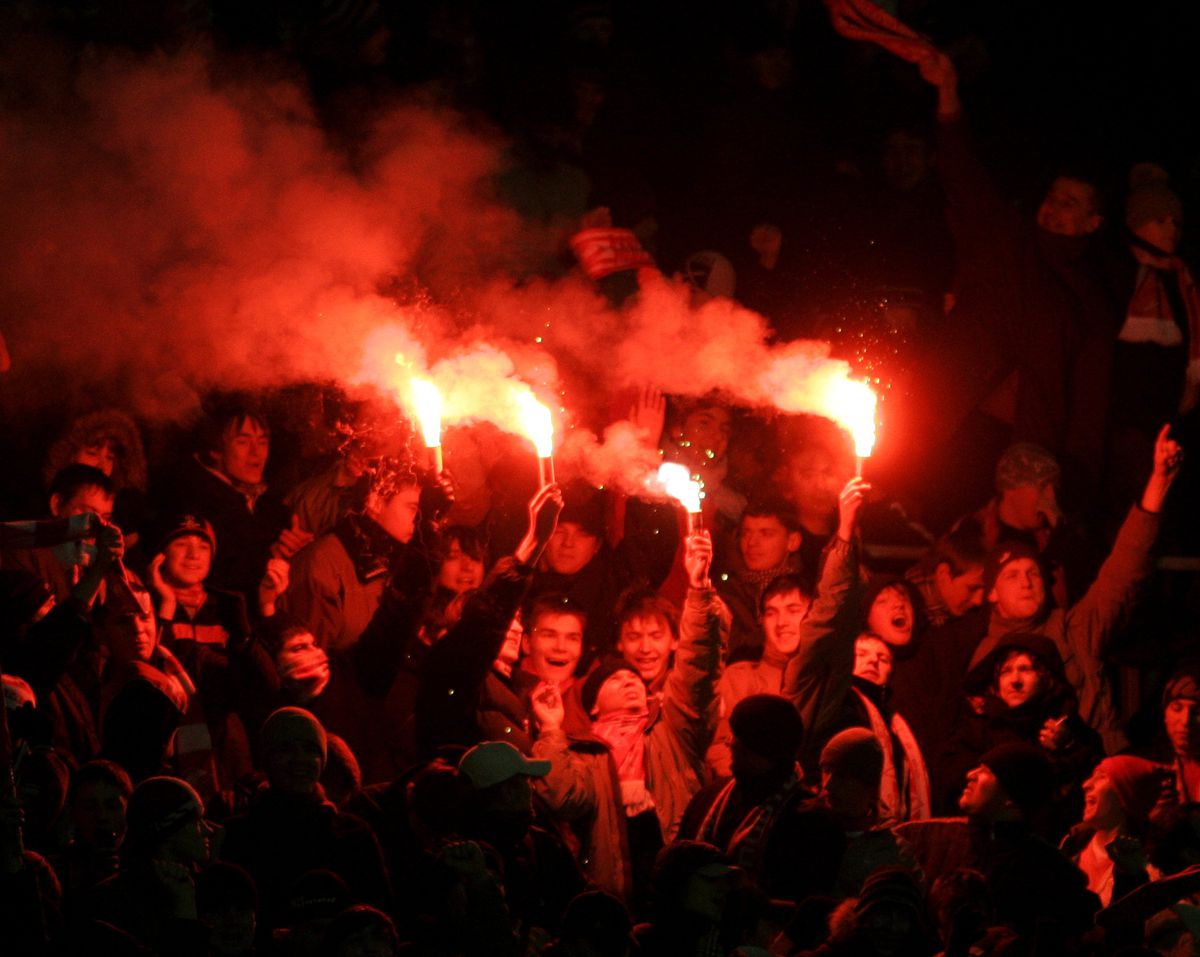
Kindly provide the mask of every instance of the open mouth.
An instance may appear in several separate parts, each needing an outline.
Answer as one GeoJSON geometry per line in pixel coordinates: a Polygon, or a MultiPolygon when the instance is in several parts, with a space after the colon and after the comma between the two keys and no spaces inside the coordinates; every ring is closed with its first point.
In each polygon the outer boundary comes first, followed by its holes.
{"type": "Polygon", "coordinates": [[[547,665],[554,668],[562,668],[569,667],[572,663],[571,659],[555,658],[546,658],[547,665]]]}
{"type": "Polygon", "coordinates": [[[898,630],[903,630],[907,628],[909,623],[907,616],[902,614],[892,616],[891,621],[892,627],[898,630]]]}

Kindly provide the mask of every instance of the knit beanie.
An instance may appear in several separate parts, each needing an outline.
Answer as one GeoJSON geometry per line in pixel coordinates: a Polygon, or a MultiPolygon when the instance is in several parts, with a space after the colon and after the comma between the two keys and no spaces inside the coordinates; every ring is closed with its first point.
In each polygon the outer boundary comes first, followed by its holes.
{"type": "Polygon", "coordinates": [[[925,905],[920,887],[911,872],[904,867],[893,866],[876,869],[865,881],[854,907],[855,913],[860,915],[881,904],[892,904],[906,907],[923,920],[925,915],[925,905]]]}
{"type": "Polygon", "coordinates": [[[191,785],[181,779],[167,776],[153,776],[145,779],[134,788],[127,807],[127,829],[125,843],[130,849],[147,849],[193,816],[203,816],[203,802],[191,785]]]}
{"type": "Polygon", "coordinates": [[[1010,446],[1000,457],[997,463],[995,474],[995,486],[999,492],[1024,487],[1039,487],[1047,483],[1057,483],[1061,474],[1058,462],[1050,452],[1038,445],[1032,443],[1022,442],[1010,446]]]}
{"type": "Polygon", "coordinates": [[[1041,558],[1039,552],[1032,546],[1026,543],[1018,542],[1003,542],[995,546],[989,553],[985,563],[984,578],[984,595],[989,595],[994,587],[997,579],[1005,566],[1014,561],[1026,558],[1031,559],[1038,563],[1040,568],[1041,558]]]}
{"type": "Polygon", "coordinates": [[[1168,680],[1164,689],[1162,702],[1164,708],[1173,701],[1182,698],[1200,701],[1200,661],[1191,661],[1178,666],[1168,680]]]}
{"type": "Polygon", "coordinates": [[[1126,225],[1133,231],[1148,222],[1171,217],[1181,223],[1183,219],[1183,209],[1179,196],[1169,187],[1169,176],[1161,167],[1150,163],[1141,163],[1134,167],[1130,174],[1131,188],[1126,201],[1126,225]]]}
{"type": "Polygon", "coordinates": [[[729,718],[731,731],[738,742],[752,752],[764,757],[780,759],[794,757],[802,741],[803,723],[795,706],[787,699],[779,695],[759,694],[746,697],[734,707],[729,718]]]}
{"type": "Polygon", "coordinates": [[[1119,755],[1106,758],[1097,765],[1094,773],[1106,775],[1112,784],[1122,807],[1129,818],[1143,823],[1147,821],[1163,792],[1164,781],[1170,772],[1164,766],[1150,760],[1129,755],[1119,755]]]}
{"type": "Polygon", "coordinates": [[[979,762],[991,771],[1006,794],[1027,815],[1037,811],[1049,801],[1053,788],[1053,770],[1049,759],[1041,748],[1024,742],[1010,742],[993,748],[984,754],[979,762]]]}
{"type": "Polygon", "coordinates": [[[260,732],[260,749],[266,753],[281,744],[299,739],[318,743],[322,757],[322,765],[327,759],[327,738],[325,730],[317,718],[306,710],[295,707],[283,707],[273,712],[265,721],[260,732]]]}
{"type": "Polygon", "coordinates": [[[875,734],[865,728],[849,728],[833,736],[825,746],[820,755],[820,767],[841,773],[874,788],[878,788],[881,778],[883,766],[883,753],[875,734]]]}
{"type": "Polygon", "coordinates": [[[622,657],[611,656],[600,660],[587,676],[581,688],[581,702],[586,713],[590,715],[594,707],[601,687],[606,680],[621,671],[629,671],[637,675],[636,668],[622,657]]]}
{"type": "Polygon", "coordinates": [[[194,535],[203,539],[209,544],[212,556],[216,556],[216,544],[215,533],[211,523],[204,518],[189,514],[184,514],[175,518],[161,540],[159,547],[160,552],[164,551],[169,544],[176,539],[188,535],[194,535]]]}

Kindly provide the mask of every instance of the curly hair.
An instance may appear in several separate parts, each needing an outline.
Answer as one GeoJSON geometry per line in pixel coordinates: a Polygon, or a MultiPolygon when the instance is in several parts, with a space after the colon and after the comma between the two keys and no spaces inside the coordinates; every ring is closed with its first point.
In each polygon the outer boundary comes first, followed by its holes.
{"type": "Polygon", "coordinates": [[[42,474],[47,485],[62,468],[73,463],[80,450],[108,444],[112,446],[116,460],[111,478],[117,491],[127,487],[144,493],[147,485],[147,466],[144,448],[137,425],[129,415],[117,409],[102,409],[77,417],[63,436],[50,448],[42,474]]]}

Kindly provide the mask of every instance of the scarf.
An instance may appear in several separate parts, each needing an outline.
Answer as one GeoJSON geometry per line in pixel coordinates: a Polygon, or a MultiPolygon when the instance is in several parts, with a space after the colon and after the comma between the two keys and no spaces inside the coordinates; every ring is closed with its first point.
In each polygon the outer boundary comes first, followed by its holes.
{"type": "Polygon", "coordinates": [[[1130,240],[1134,247],[1143,251],[1150,262],[1140,259],[1136,283],[1118,339],[1130,343],[1152,343],[1167,348],[1183,346],[1186,339],[1188,355],[1187,388],[1181,411],[1188,411],[1195,403],[1197,385],[1200,381],[1200,292],[1189,269],[1178,257],[1167,254],[1136,236],[1131,236],[1130,240]]]}
{"type": "Polygon", "coordinates": [[[185,610],[189,618],[194,618],[207,600],[207,594],[202,582],[191,586],[183,587],[174,587],[175,594],[177,603],[185,610]]]}
{"type": "Polygon", "coordinates": [[[400,546],[380,525],[365,515],[353,513],[342,517],[334,526],[333,532],[342,544],[354,565],[357,577],[362,584],[387,575],[400,546]]]}
{"type": "Polygon", "coordinates": [[[197,456],[196,460],[204,469],[224,483],[237,491],[245,498],[248,510],[252,515],[257,501],[267,490],[268,486],[264,483],[244,483],[233,479],[218,469],[205,463],[197,456]]]}
{"type": "Polygon", "coordinates": [[[617,768],[623,804],[626,816],[632,817],[654,807],[653,798],[646,786],[645,751],[645,741],[649,715],[647,710],[636,713],[622,711],[606,715],[594,721],[592,725],[593,733],[610,747],[617,768]]]}
{"type": "MultiPolygon", "coordinates": [[[[734,831],[724,852],[750,874],[759,875],[765,858],[766,840],[781,810],[801,787],[801,778],[798,768],[794,768],[786,781],[763,802],[750,810],[734,831]]],[[[721,821],[727,810],[737,784],[734,778],[717,795],[698,831],[698,839],[714,845],[721,821]]]]}
{"type": "Polygon", "coordinates": [[[909,726],[899,714],[893,714],[889,726],[878,707],[860,689],[852,687],[867,715],[871,730],[880,745],[883,756],[883,770],[880,787],[879,806],[879,820],[888,825],[910,820],[920,820],[931,818],[930,782],[926,766],[918,743],[909,726]],[[904,775],[899,775],[895,766],[893,736],[904,754],[904,775]]]}

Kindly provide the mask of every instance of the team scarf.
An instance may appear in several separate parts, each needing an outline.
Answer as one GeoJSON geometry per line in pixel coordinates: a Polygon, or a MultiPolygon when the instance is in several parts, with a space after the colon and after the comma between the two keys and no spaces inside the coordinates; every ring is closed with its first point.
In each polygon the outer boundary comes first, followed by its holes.
{"type": "Polygon", "coordinates": [[[867,715],[871,730],[879,743],[883,756],[883,766],[878,807],[880,822],[893,825],[908,820],[920,820],[931,818],[930,782],[927,769],[918,743],[906,721],[898,714],[893,714],[889,726],[878,707],[858,688],[850,688],[858,697],[867,715]],[[902,776],[897,774],[893,750],[893,737],[900,745],[904,755],[904,768],[902,776]]]}
{"type": "Polygon", "coordinates": [[[646,730],[649,718],[648,709],[636,713],[616,712],[595,720],[592,725],[592,732],[609,746],[617,767],[623,805],[627,816],[632,817],[654,807],[654,802],[646,784],[645,751],[646,730]]]}
{"type": "MultiPolygon", "coordinates": [[[[802,782],[798,767],[794,767],[785,782],[763,802],[752,808],[738,825],[725,848],[727,855],[751,874],[759,875],[765,858],[766,839],[780,812],[801,787],[802,782]]],[[[700,840],[716,845],[716,836],[721,829],[720,824],[727,810],[737,783],[734,778],[719,792],[700,827],[698,834],[700,840]]]]}

